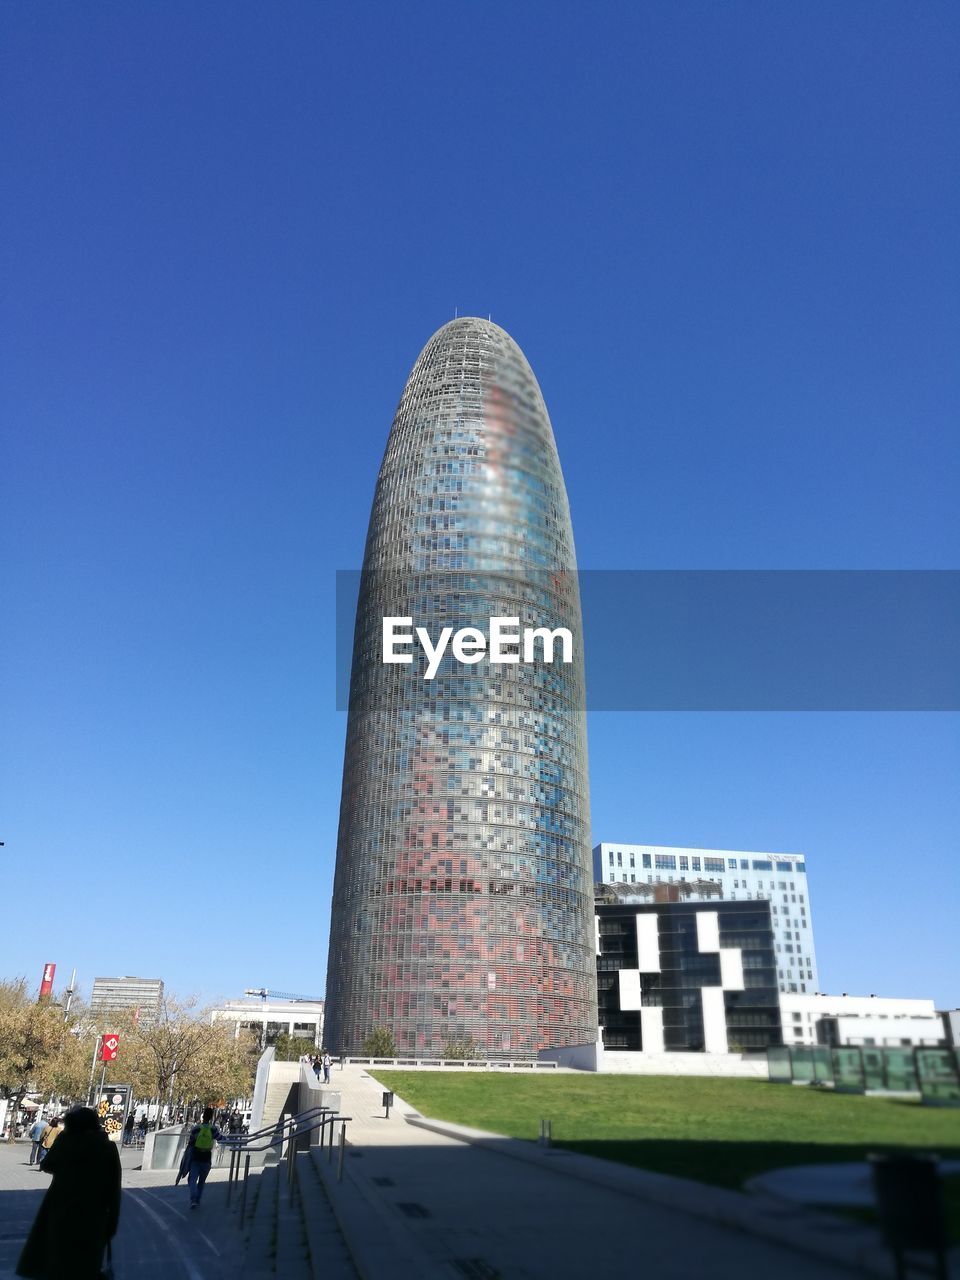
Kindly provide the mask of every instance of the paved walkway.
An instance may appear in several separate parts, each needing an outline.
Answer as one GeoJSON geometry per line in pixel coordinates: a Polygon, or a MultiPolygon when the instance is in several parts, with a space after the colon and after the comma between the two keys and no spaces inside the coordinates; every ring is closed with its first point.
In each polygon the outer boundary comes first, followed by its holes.
{"type": "MultiPolygon", "coordinates": [[[[239,1232],[226,1209],[226,1170],[212,1170],[199,1211],[190,1212],[185,1182],[173,1187],[174,1171],[141,1172],[138,1168],[143,1152],[125,1149],[121,1154],[123,1195],[119,1230],[114,1245],[114,1261],[118,1277],[136,1277],[140,1280],[225,1280],[236,1275],[242,1256],[239,1232]]],[[[0,1280],[10,1280],[24,1242],[50,1180],[28,1161],[30,1142],[0,1145],[0,1280]]]]}
{"type": "MultiPolygon", "coordinates": [[[[344,1112],[352,1117],[346,1178],[367,1205],[367,1221],[379,1236],[392,1235],[397,1247],[396,1275],[416,1275],[419,1250],[422,1273],[459,1274],[531,1278],[642,1272],[648,1280],[687,1280],[692,1277],[740,1280],[744,1274],[775,1275],[781,1280],[805,1277],[850,1277],[850,1268],[632,1193],[627,1180],[639,1172],[590,1160],[611,1170],[611,1184],[605,1185],[546,1167],[531,1144],[520,1144],[535,1162],[502,1154],[506,1147],[479,1146],[406,1122],[413,1109],[399,1100],[388,1120],[381,1104],[382,1087],[364,1067],[350,1066],[333,1071],[332,1086],[341,1090],[344,1112]],[[399,1262],[404,1238],[412,1246],[404,1263],[399,1262]]],[[[683,1182],[683,1189],[708,1201],[713,1190],[683,1182]]],[[[388,1266],[378,1269],[383,1276],[392,1274],[388,1266]]],[[[357,1240],[346,1224],[351,1245],[357,1240]]],[[[584,1159],[564,1153],[566,1160],[584,1159]]]]}

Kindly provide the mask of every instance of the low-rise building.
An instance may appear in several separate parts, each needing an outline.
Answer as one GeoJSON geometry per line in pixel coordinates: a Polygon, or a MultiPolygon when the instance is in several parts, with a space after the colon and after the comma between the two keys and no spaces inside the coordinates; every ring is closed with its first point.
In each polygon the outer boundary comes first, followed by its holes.
{"type": "Polygon", "coordinates": [[[282,1033],[305,1041],[304,1053],[312,1052],[323,1046],[324,1001],[298,1000],[264,1000],[252,998],[229,1001],[211,1010],[211,1022],[224,1021],[233,1023],[236,1037],[243,1030],[252,1030],[264,1047],[273,1043],[282,1033]]]}
{"type": "Polygon", "coordinates": [[[784,1041],[788,1047],[822,1045],[834,1047],[901,1047],[910,1046],[933,1047],[945,1043],[944,1023],[931,1000],[865,996],[781,993],[780,1001],[784,1041]]]}

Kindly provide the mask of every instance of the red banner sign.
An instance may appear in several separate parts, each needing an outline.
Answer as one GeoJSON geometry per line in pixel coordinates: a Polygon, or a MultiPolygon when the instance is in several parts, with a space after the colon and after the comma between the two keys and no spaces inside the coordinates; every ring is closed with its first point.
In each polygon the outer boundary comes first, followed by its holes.
{"type": "Polygon", "coordinates": [[[47,963],[44,967],[42,980],[40,988],[40,1000],[50,996],[52,992],[56,967],[56,963],[47,963]]]}
{"type": "Polygon", "coordinates": [[[101,1047],[100,1060],[105,1063],[114,1061],[117,1058],[120,1041],[120,1037],[114,1033],[104,1033],[101,1043],[101,1047]]]}

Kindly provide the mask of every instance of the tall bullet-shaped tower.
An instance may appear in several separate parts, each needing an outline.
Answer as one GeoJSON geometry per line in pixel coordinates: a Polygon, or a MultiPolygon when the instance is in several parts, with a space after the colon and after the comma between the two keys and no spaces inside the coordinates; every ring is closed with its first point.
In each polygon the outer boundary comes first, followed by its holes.
{"type": "Polygon", "coordinates": [[[381,465],[367,537],[357,608],[327,978],[327,1043],[336,1050],[356,1053],[373,1027],[389,1027],[402,1054],[438,1055],[452,1042],[474,1041],[483,1057],[532,1057],[542,1048],[596,1041],[596,979],[580,605],[569,507],[549,417],[530,365],[509,335],[489,321],[463,317],[444,326],[427,342],[404,388],[381,465]],[[432,680],[418,647],[408,645],[409,665],[383,662],[383,617],[410,618],[436,641],[443,627],[489,629],[490,617],[518,618],[520,628],[568,628],[574,636],[573,661],[458,661],[449,648],[432,680]]]}

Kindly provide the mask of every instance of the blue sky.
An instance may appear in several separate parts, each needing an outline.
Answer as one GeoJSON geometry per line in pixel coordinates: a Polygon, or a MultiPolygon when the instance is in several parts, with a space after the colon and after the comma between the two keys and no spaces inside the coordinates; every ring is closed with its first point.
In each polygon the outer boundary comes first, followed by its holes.
{"type": "MultiPolygon", "coordinates": [[[[2,625],[2,830],[7,905],[0,974],[38,977],[44,960],[80,974],[140,973],[210,999],[259,985],[317,994],[323,990],[344,724],[334,705],[334,570],[358,566],[377,469],[401,386],[421,346],[454,312],[493,315],[522,345],[544,389],[565,470],[581,566],[593,568],[958,568],[958,54],[960,18],[953,4],[551,3],[7,5],[0,34],[4,200],[0,208],[2,625]]],[[[956,714],[592,713],[590,745],[594,839],[804,851],[807,856],[821,979],[826,990],[928,996],[955,1006],[959,740],[956,714]]]]}

